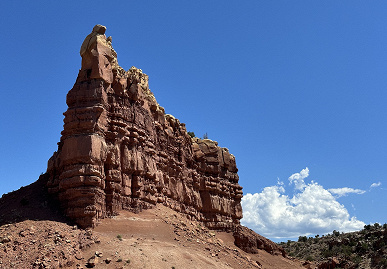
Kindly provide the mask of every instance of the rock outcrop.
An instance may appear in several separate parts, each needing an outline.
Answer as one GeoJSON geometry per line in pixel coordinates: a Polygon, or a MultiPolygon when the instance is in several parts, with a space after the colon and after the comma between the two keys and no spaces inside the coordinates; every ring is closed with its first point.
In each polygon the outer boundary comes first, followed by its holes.
{"type": "Polygon", "coordinates": [[[286,256],[285,251],[276,244],[268,239],[256,233],[250,229],[241,225],[236,226],[233,234],[235,241],[235,245],[249,253],[258,253],[258,249],[261,249],[273,255],[279,255],[286,256]]]}
{"type": "Polygon", "coordinates": [[[185,125],[171,115],[166,114],[163,108],[157,102],[148,85],[148,76],[139,69],[133,67],[126,71],[118,65],[116,53],[111,44],[112,39],[105,36],[105,27],[97,24],[81,45],[82,67],[74,85],[67,95],[68,110],[64,114],[64,129],[57,150],[49,160],[47,172],[49,179],[47,185],[49,192],[57,197],[66,215],[82,227],[94,227],[98,220],[117,213],[120,209],[139,210],[160,203],[203,223],[209,228],[232,231],[237,227],[242,216],[241,200],[242,188],[238,183],[238,179],[235,157],[225,148],[219,147],[216,141],[205,139],[191,138],[187,133],[185,125]]]}

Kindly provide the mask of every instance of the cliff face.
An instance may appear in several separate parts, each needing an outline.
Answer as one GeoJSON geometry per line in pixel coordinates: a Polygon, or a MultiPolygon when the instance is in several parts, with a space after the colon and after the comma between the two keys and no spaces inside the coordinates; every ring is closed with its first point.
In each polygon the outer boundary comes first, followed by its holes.
{"type": "Polygon", "coordinates": [[[133,67],[126,71],[118,65],[116,53],[112,47],[110,37],[106,38],[104,26],[96,25],[91,33],[86,38],[81,47],[82,67],[73,88],[67,94],[68,109],[65,113],[64,126],[57,152],[49,159],[47,173],[49,177],[47,186],[50,193],[57,196],[66,215],[83,227],[95,226],[98,219],[116,214],[119,209],[141,210],[157,203],[161,203],[194,219],[203,222],[209,228],[231,230],[238,226],[242,215],[241,203],[242,188],[238,183],[237,169],[234,156],[225,148],[218,147],[217,142],[206,139],[191,138],[187,133],[185,125],[171,115],[165,114],[164,110],[157,102],[148,85],[148,76],[139,69],[133,67]]]}

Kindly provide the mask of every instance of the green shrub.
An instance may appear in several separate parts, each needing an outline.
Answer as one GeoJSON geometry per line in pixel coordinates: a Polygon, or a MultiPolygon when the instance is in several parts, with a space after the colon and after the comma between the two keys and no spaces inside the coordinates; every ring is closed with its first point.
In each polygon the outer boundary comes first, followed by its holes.
{"type": "Polygon", "coordinates": [[[358,255],[355,256],[354,256],[351,258],[352,262],[356,263],[354,264],[358,264],[362,261],[362,257],[358,255]]]}
{"type": "Polygon", "coordinates": [[[352,248],[351,247],[347,245],[343,245],[342,248],[342,252],[345,256],[349,257],[350,256],[352,252],[352,248]]]}
{"type": "Polygon", "coordinates": [[[300,236],[299,235],[298,242],[307,242],[307,237],[305,236],[300,236]]]}
{"type": "Polygon", "coordinates": [[[323,251],[322,249],[322,255],[324,258],[328,258],[334,256],[334,252],[333,251],[328,249],[324,249],[323,251]]]}
{"type": "Polygon", "coordinates": [[[189,131],[188,134],[191,138],[192,138],[196,137],[194,133],[194,132],[189,131]]]}
{"type": "Polygon", "coordinates": [[[314,258],[310,255],[309,254],[306,258],[306,261],[314,261],[314,258]]]}
{"type": "Polygon", "coordinates": [[[383,258],[384,259],[380,260],[379,264],[380,268],[387,268],[387,259],[383,258]]]}
{"type": "Polygon", "coordinates": [[[332,232],[334,236],[339,236],[340,234],[340,232],[335,230],[332,232]]]}
{"type": "Polygon", "coordinates": [[[369,249],[369,245],[366,243],[362,243],[361,246],[361,251],[360,249],[361,253],[366,253],[369,249]]]}

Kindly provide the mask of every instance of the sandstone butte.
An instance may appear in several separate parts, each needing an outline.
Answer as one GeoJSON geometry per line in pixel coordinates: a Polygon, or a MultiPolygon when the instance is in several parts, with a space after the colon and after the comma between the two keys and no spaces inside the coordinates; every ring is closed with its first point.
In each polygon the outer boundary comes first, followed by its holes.
{"type": "Polygon", "coordinates": [[[57,150],[49,160],[47,171],[42,177],[46,181],[48,192],[57,199],[65,215],[83,228],[95,227],[100,219],[116,215],[121,210],[139,211],[150,208],[159,203],[186,215],[188,219],[200,222],[211,229],[233,233],[236,245],[248,253],[257,253],[257,249],[263,249],[270,253],[285,256],[285,252],[274,243],[239,224],[242,217],[241,199],[243,194],[239,183],[235,158],[227,148],[218,147],[217,142],[207,139],[192,138],[188,135],[185,125],[171,115],[165,114],[164,108],[159,105],[149,88],[147,75],[140,69],[133,67],[126,71],[118,65],[116,53],[112,46],[112,38],[105,36],[106,27],[97,24],[84,41],[80,50],[82,65],[73,88],[67,94],[68,109],[64,114],[64,127],[57,150]]]}

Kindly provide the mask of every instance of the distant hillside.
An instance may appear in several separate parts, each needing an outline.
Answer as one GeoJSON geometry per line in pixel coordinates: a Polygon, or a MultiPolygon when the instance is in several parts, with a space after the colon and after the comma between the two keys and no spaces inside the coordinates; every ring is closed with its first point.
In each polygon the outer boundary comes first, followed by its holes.
{"type": "Polygon", "coordinates": [[[278,245],[284,248],[288,255],[300,259],[309,261],[318,265],[318,268],[387,268],[387,224],[382,225],[376,223],[373,225],[366,225],[362,231],[347,233],[342,233],[335,231],[331,234],[321,237],[317,235],[314,237],[299,236],[298,242],[293,241],[283,242],[278,245]]]}

